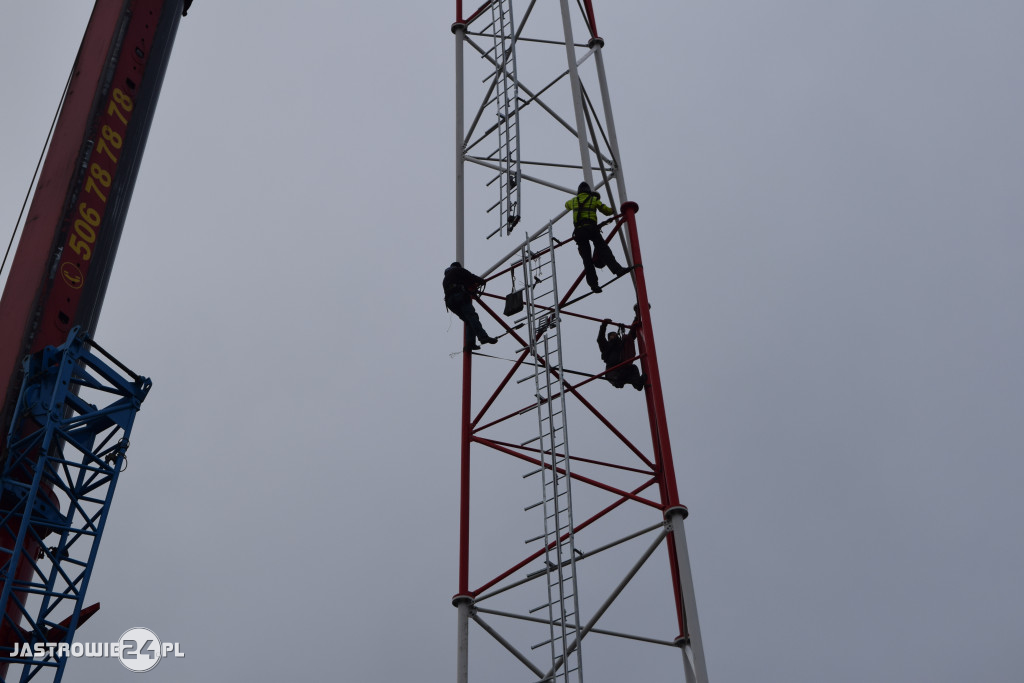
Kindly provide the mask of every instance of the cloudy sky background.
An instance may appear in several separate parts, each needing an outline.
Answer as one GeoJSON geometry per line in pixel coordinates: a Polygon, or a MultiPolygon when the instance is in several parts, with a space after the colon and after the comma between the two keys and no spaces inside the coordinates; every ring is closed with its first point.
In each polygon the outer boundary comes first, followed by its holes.
{"type": "MultiPolygon", "coordinates": [[[[1019,295],[1024,287],[1024,4],[998,1],[627,3],[595,0],[630,195],[637,203],[681,495],[691,512],[687,530],[710,678],[721,682],[1019,681],[1024,599],[1019,498],[1024,485],[1024,319],[1019,295]]],[[[108,642],[135,625],[182,644],[186,659],[161,663],[146,680],[351,680],[380,682],[454,679],[458,469],[459,327],[443,309],[437,280],[453,253],[454,3],[199,2],[180,28],[100,324],[98,341],[155,384],[138,421],[88,597],[104,605],[78,639],[108,642]]],[[[4,103],[0,151],[0,215],[11,230],[92,6],[82,0],[52,0],[7,6],[0,27],[0,87],[4,103]]],[[[112,660],[79,660],[67,672],[76,681],[124,681],[133,675],[112,660]]],[[[517,667],[501,664],[493,680],[522,680],[517,667]]],[[[633,680],[673,680],[641,666],[633,680]]]]}

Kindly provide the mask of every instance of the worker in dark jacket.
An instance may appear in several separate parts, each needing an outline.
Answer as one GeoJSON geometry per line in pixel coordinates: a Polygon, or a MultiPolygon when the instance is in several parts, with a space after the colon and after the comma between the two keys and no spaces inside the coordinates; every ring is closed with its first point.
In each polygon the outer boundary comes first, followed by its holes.
{"type": "Polygon", "coordinates": [[[476,343],[477,338],[483,344],[494,344],[498,340],[489,336],[484,330],[472,302],[479,288],[485,284],[485,280],[462,267],[459,262],[453,262],[444,272],[443,282],[444,300],[447,308],[454,313],[466,324],[464,350],[469,351],[481,348],[476,343]]]}
{"type": "Polygon", "coordinates": [[[565,203],[565,208],[572,210],[574,227],[573,238],[576,242],[583,262],[586,280],[592,291],[599,294],[602,290],[599,285],[595,267],[607,266],[616,276],[626,273],[627,269],[619,264],[602,236],[596,220],[597,211],[609,216],[613,214],[613,210],[601,202],[599,194],[592,192],[588,184],[584,182],[578,186],[578,194],[565,203]],[[593,244],[593,255],[591,250],[593,244]]]}
{"type": "Polygon", "coordinates": [[[607,327],[612,321],[606,318],[600,326],[597,342],[607,371],[604,376],[615,388],[623,388],[626,384],[630,384],[638,391],[643,389],[647,381],[647,376],[641,373],[634,363],[613,369],[610,369],[635,356],[635,345],[638,323],[635,319],[628,332],[624,335],[614,331],[606,333],[607,327]]]}

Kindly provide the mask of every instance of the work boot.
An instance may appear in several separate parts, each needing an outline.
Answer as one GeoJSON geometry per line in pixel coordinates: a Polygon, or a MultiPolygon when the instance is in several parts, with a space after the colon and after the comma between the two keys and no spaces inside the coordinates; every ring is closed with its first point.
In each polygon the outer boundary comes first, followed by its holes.
{"type": "Polygon", "coordinates": [[[494,344],[498,342],[498,339],[493,337],[486,336],[486,337],[481,340],[481,343],[486,344],[494,344]]]}
{"type": "Polygon", "coordinates": [[[634,388],[638,391],[642,391],[645,386],[646,386],[648,378],[646,374],[642,374],[638,379],[636,383],[633,384],[634,388]]]}
{"type": "Polygon", "coordinates": [[[602,293],[602,288],[598,285],[592,285],[591,288],[592,293],[602,293]]]}
{"type": "Polygon", "coordinates": [[[472,351],[479,350],[481,347],[475,343],[470,344],[465,347],[464,346],[464,351],[467,352],[472,351]]]}

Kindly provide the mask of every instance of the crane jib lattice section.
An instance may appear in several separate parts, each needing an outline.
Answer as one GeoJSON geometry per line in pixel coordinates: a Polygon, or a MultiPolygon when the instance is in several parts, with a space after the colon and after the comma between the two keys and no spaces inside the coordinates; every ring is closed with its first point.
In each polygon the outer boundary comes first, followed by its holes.
{"type": "MultiPolygon", "coordinates": [[[[21,635],[13,645],[19,652],[32,651],[37,643],[71,643],[77,627],[99,608],[84,606],[86,591],[120,472],[124,467],[133,420],[150,388],[150,380],[133,373],[95,345],[79,328],[73,328],[65,345],[43,349],[25,359],[25,378],[10,431],[0,487],[0,532],[16,541],[17,552],[6,551],[2,556],[3,604],[12,605],[2,619],[21,635]]],[[[12,656],[9,651],[0,653],[0,662],[23,665],[19,681],[33,680],[42,673],[60,681],[68,654],[50,651],[33,659],[12,656]]]]}

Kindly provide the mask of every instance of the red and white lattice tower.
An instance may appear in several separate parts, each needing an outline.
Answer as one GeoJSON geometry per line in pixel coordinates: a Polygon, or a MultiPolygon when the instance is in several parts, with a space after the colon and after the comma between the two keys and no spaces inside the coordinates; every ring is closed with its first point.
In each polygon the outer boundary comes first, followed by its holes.
{"type": "Polygon", "coordinates": [[[487,279],[489,290],[475,303],[484,325],[500,342],[462,356],[460,548],[458,590],[452,602],[458,609],[458,681],[567,681],[679,680],[679,649],[687,682],[706,683],[707,677],[683,525],[688,510],[679,502],[636,218],[638,206],[628,195],[611,110],[600,37],[591,0],[492,0],[473,10],[456,1],[456,260],[487,279]],[[602,228],[619,261],[634,268],[618,278],[601,269],[603,293],[590,294],[573,237],[572,215],[563,207],[585,180],[616,213],[602,228]],[[596,342],[602,320],[612,319],[610,329],[626,329],[639,319],[634,358],[647,380],[640,392],[610,384],[596,342]],[[519,311],[505,308],[508,294],[523,301],[519,311]]]}

